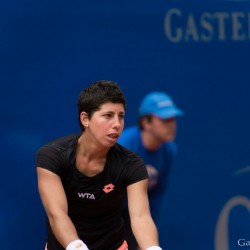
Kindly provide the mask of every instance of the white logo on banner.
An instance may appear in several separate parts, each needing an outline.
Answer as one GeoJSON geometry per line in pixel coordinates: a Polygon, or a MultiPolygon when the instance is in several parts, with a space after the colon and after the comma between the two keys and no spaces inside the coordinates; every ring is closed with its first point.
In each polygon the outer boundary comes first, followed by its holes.
{"type": "Polygon", "coordinates": [[[164,24],[165,32],[166,36],[170,42],[176,43],[181,42],[200,42],[223,41],[231,40],[234,41],[250,41],[250,12],[237,11],[233,12],[204,12],[199,14],[199,16],[195,15],[191,13],[185,13],[181,10],[176,8],[172,8],[167,11],[165,18],[164,24]]]}
{"type": "Polygon", "coordinates": [[[228,224],[231,210],[235,207],[238,206],[242,206],[246,208],[249,212],[250,214],[250,199],[247,198],[243,196],[237,196],[230,199],[223,208],[219,216],[219,218],[217,222],[215,234],[215,250],[229,250],[229,246],[228,241],[229,243],[228,234],[228,224]]]}
{"type": "MultiPolygon", "coordinates": [[[[215,236],[215,250],[229,250],[229,220],[232,209],[238,206],[242,206],[247,209],[250,214],[250,201],[247,197],[241,196],[236,196],[232,198],[224,205],[224,206],[220,214],[216,225],[215,236]]],[[[246,239],[238,239],[238,242],[237,242],[239,246],[249,246],[250,241],[246,239]]],[[[250,166],[247,167],[242,169],[236,172],[235,175],[245,174],[250,172],[250,166]]]]}
{"type": "Polygon", "coordinates": [[[238,241],[238,245],[242,247],[245,246],[250,246],[250,241],[249,241],[245,239],[239,239],[238,241]]]}

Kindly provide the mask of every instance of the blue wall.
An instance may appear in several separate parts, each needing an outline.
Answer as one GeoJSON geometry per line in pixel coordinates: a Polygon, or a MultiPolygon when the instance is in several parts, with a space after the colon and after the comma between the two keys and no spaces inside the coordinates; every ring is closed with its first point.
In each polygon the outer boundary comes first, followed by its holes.
{"type": "Polygon", "coordinates": [[[247,249],[243,239],[250,245],[250,190],[249,186],[250,170],[250,147],[249,140],[250,114],[249,107],[250,79],[249,75],[250,29],[250,1],[229,1],[218,0],[208,1],[192,1],[172,0],[152,2],[148,0],[126,1],[75,1],[51,1],[11,0],[0,3],[0,30],[0,89],[2,173],[0,177],[1,189],[0,226],[0,240],[2,248],[25,250],[30,249],[43,249],[45,237],[44,213],[37,190],[34,162],[34,154],[38,147],[55,137],[78,131],[76,101],[79,91],[91,82],[100,79],[110,79],[118,82],[126,94],[128,103],[126,126],[134,124],[137,119],[137,108],[142,97],[150,91],[159,90],[168,92],[174,99],[177,105],[185,111],[185,116],[178,119],[178,133],[177,140],[179,151],[172,173],[169,190],[162,213],[163,218],[159,228],[163,249],[180,250],[228,250],[247,249]]]}

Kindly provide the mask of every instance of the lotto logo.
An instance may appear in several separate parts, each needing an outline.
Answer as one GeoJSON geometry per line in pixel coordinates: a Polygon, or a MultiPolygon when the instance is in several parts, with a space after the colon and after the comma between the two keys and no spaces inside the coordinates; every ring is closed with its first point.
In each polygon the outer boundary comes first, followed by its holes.
{"type": "Polygon", "coordinates": [[[109,193],[109,192],[113,191],[115,186],[111,183],[109,184],[104,186],[103,190],[105,193],[109,193]]]}

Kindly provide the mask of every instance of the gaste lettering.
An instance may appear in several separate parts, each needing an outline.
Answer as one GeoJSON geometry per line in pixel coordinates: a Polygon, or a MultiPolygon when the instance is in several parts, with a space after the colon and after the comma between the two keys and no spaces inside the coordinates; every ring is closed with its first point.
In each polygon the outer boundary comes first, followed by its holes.
{"type": "Polygon", "coordinates": [[[250,40],[250,12],[237,11],[233,12],[202,12],[198,16],[194,14],[185,12],[180,9],[174,8],[170,8],[167,12],[165,16],[164,27],[166,36],[169,41],[174,43],[183,42],[202,42],[221,41],[225,41],[229,40],[234,41],[246,41],[250,40]]]}

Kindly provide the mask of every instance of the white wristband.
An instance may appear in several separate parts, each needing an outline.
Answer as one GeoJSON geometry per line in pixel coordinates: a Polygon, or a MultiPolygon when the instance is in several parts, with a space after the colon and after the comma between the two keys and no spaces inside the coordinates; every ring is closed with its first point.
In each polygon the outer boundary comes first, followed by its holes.
{"type": "Polygon", "coordinates": [[[89,250],[87,246],[86,245],[82,240],[76,239],[78,240],[75,240],[68,244],[68,247],[67,245],[66,250],[89,250]]]}
{"type": "Polygon", "coordinates": [[[162,250],[162,248],[158,246],[152,246],[146,249],[147,250],[162,250]]]}

